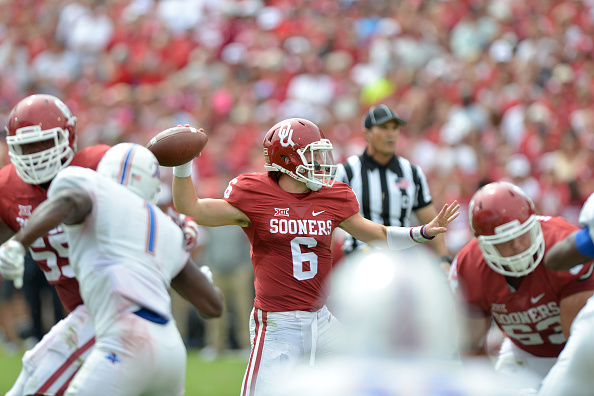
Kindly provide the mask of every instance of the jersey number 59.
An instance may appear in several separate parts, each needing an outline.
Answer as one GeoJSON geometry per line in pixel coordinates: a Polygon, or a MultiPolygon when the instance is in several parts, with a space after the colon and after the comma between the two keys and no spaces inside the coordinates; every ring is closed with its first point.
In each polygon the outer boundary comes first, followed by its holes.
{"type": "Polygon", "coordinates": [[[58,281],[61,276],[72,278],[74,277],[74,273],[68,261],[68,246],[66,234],[62,232],[57,233],[47,234],[43,238],[39,238],[30,246],[31,256],[40,266],[44,272],[46,279],[50,282],[58,281]],[[42,264],[45,260],[45,265],[42,264]]]}

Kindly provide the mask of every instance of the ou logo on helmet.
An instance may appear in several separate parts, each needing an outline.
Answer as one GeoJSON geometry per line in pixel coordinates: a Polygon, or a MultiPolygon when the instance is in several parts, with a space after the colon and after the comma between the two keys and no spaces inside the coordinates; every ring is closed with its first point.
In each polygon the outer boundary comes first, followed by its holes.
{"type": "Polygon", "coordinates": [[[67,120],[67,125],[73,125],[76,120],[76,119],[66,104],[65,104],[60,100],[55,100],[55,104],[58,108],[63,113],[67,120]]]}
{"type": "Polygon", "coordinates": [[[283,147],[287,147],[289,146],[293,147],[295,144],[292,140],[292,136],[293,130],[290,123],[286,123],[281,125],[278,133],[280,140],[280,142],[283,147]]]}

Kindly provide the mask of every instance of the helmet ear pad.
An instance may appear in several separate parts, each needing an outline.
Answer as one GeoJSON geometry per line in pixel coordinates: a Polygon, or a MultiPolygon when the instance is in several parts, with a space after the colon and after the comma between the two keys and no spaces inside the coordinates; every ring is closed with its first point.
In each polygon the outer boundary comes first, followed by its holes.
{"type": "Polygon", "coordinates": [[[293,169],[294,169],[293,172],[297,174],[302,175],[302,172],[299,172],[299,167],[304,164],[297,152],[293,152],[286,156],[282,156],[282,157],[287,164],[288,168],[293,169]]]}
{"type": "Polygon", "coordinates": [[[294,161],[291,157],[284,155],[281,156],[281,157],[283,161],[284,161],[286,165],[289,165],[297,161],[295,159],[294,161]]]}

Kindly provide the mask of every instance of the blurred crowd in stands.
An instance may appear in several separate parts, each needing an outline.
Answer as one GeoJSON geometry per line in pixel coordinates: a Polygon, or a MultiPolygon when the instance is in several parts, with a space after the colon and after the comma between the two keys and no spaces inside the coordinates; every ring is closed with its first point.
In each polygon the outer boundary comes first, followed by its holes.
{"type": "MultiPolygon", "coordinates": [[[[575,223],[583,201],[593,190],[594,111],[592,89],[594,85],[594,0],[572,1],[536,0],[27,0],[0,0],[0,122],[20,99],[32,93],[50,93],[63,99],[78,118],[78,145],[82,147],[101,142],[109,144],[128,141],[144,144],[159,131],[181,123],[204,128],[210,139],[206,151],[195,162],[195,176],[200,178],[200,196],[220,196],[225,184],[238,173],[263,170],[261,143],[264,132],[279,119],[297,116],[315,121],[334,145],[335,162],[364,149],[360,118],[371,105],[384,102],[409,122],[401,131],[397,152],[423,168],[437,206],[457,198],[465,206],[479,185],[504,178],[521,186],[534,199],[540,213],[563,216],[575,223]]],[[[460,216],[447,236],[448,247],[455,253],[470,237],[466,216],[460,216]]],[[[0,152],[0,165],[8,162],[5,147],[0,152]]]]}

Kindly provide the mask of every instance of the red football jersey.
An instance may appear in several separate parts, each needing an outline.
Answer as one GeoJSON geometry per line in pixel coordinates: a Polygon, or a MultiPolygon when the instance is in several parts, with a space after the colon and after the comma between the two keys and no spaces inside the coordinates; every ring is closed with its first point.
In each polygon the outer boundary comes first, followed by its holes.
{"type": "MultiPolygon", "coordinates": [[[[30,250],[33,258],[44,272],[49,283],[54,284],[61,300],[67,310],[71,311],[82,302],[79,292],[79,285],[69,264],[68,253],[68,247],[66,236],[58,226],[42,238],[37,239],[31,246],[30,250]]],[[[25,224],[35,208],[47,199],[47,191],[38,185],[28,184],[21,180],[12,164],[0,168],[0,217],[4,223],[16,233],[25,224]]],[[[101,158],[110,147],[106,145],[97,145],[82,150],[76,153],[70,165],[96,169],[101,158]]]]}
{"type": "Polygon", "coordinates": [[[247,175],[242,175],[231,181],[225,193],[225,198],[229,203],[243,212],[251,221],[250,226],[242,228],[252,244],[251,254],[255,277],[255,307],[265,311],[317,310],[325,304],[328,296],[329,286],[324,283],[332,268],[332,258],[331,245],[333,231],[342,221],[359,212],[359,207],[356,197],[349,186],[337,181],[333,187],[323,187],[318,191],[313,191],[306,196],[300,199],[283,190],[274,179],[266,173],[255,173],[247,175]]]}
{"type": "MultiPolygon", "coordinates": [[[[576,267],[569,271],[553,271],[546,268],[542,262],[530,273],[526,275],[516,291],[508,285],[505,276],[492,270],[484,260],[476,238],[463,247],[456,257],[450,275],[450,286],[457,296],[468,303],[471,314],[481,316],[491,315],[501,330],[520,348],[536,356],[543,357],[557,357],[565,345],[566,340],[562,332],[560,316],[560,300],[578,292],[594,289],[594,277],[591,276],[593,268],[591,263],[576,267]]],[[[560,217],[539,217],[545,242],[545,257],[549,248],[569,234],[577,228],[560,217]]]]}

